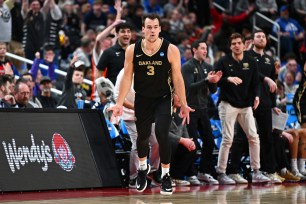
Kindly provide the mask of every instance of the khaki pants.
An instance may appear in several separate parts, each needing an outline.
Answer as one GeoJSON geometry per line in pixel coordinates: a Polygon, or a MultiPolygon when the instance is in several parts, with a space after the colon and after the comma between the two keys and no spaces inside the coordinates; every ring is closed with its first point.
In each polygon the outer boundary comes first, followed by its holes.
{"type": "Polygon", "coordinates": [[[225,173],[226,171],[230,148],[231,148],[234,136],[234,128],[236,120],[237,120],[244,131],[248,139],[249,145],[249,149],[251,168],[254,169],[260,169],[260,147],[259,136],[258,136],[252,109],[251,107],[243,108],[236,108],[232,106],[227,102],[221,101],[218,108],[219,110],[219,116],[221,121],[222,129],[222,140],[218,158],[217,173],[225,173]]]}

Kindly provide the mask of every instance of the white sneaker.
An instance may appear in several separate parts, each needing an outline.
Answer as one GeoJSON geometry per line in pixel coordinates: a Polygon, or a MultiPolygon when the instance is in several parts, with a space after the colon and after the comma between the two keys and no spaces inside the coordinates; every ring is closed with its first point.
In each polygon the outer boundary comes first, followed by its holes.
{"type": "Polygon", "coordinates": [[[261,183],[270,182],[271,180],[271,179],[264,175],[263,175],[261,171],[254,171],[253,175],[252,176],[252,183],[261,183]]]}
{"type": "Polygon", "coordinates": [[[228,185],[232,185],[237,183],[227,175],[225,173],[221,173],[223,174],[218,175],[217,180],[218,178],[219,184],[228,185]]]}
{"type": "Polygon", "coordinates": [[[218,180],[214,179],[211,175],[202,173],[198,173],[198,176],[197,176],[199,180],[200,180],[212,185],[217,185],[219,184],[218,180]]]}
{"type": "Polygon", "coordinates": [[[189,186],[190,184],[190,182],[185,180],[176,179],[172,179],[173,181],[176,185],[177,186],[189,186]]]}
{"type": "Polygon", "coordinates": [[[306,180],[306,176],[305,176],[298,171],[292,171],[292,173],[294,176],[299,177],[301,181],[302,181],[306,180]]]}
{"type": "Polygon", "coordinates": [[[230,174],[227,176],[236,182],[236,184],[248,184],[248,181],[245,179],[239,174],[230,174]]]}
{"type": "Polygon", "coordinates": [[[187,179],[189,181],[191,185],[201,185],[201,183],[196,176],[190,176],[192,177],[187,177],[186,181],[187,179]]]}
{"type": "Polygon", "coordinates": [[[271,183],[276,184],[281,184],[282,182],[278,177],[276,174],[276,173],[271,174],[273,173],[269,174],[267,174],[267,176],[271,181],[271,183]]]}

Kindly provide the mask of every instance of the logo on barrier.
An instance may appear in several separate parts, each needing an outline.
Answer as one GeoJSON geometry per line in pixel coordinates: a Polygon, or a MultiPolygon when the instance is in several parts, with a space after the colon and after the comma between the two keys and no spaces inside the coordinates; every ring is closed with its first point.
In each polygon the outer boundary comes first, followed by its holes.
{"type": "Polygon", "coordinates": [[[75,162],[75,157],[74,157],[68,144],[66,141],[60,134],[56,133],[53,135],[52,142],[52,147],[54,155],[54,159],[57,164],[64,170],[69,172],[73,169],[75,162]]]}
{"type": "MultiPolygon", "coordinates": [[[[31,134],[31,147],[23,146],[17,146],[15,139],[12,139],[12,143],[7,143],[4,141],[2,142],[7,160],[12,173],[15,173],[16,170],[20,170],[21,166],[25,166],[26,164],[31,163],[38,162],[36,163],[42,164],[42,169],[44,172],[48,171],[48,167],[49,167],[48,163],[52,163],[53,159],[50,146],[45,144],[45,140],[41,140],[41,144],[38,144],[35,142],[33,134],[31,134]]],[[[54,155],[54,159],[57,164],[64,170],[70,172],[73,168],[75,163],[75,159],[69,146],[65,139],[58,133],[54,133],[52,140],[52,146],[54,155]]]]}

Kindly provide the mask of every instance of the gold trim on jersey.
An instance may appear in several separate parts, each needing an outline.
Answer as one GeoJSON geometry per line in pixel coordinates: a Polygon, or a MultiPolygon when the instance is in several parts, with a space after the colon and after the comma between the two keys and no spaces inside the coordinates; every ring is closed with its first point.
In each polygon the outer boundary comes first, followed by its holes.
{"type": "Polygon", "coordinates": [[[298,98],[296,102],[296,107],[298,111],[298,113],[296,113],[299,121],[301,122],[302,120],[301,114],[300,103],[302,97],[306,89],[306,80],[303,84],[303,89],[296,94],[298,94],[298,98]]]}
{"type": "Polygon", "coordinates": [[[172,82],[172,72],[171,68],[168,72],[168,79],[167,81],[169,86],[171,97],[171,115],[173,114],[174,110],[174,89],[172,85],[171,86],[172,82]]]}
{"type": "Polygon", "coordinates": [[[161,38],[161,42],[158,49],[152,54],[151,55],[145,52],[143,45],[143,39],[141,42],[141,48],[144,54],[150,57],[156,54],[160,49],[163,43],[163,38],[161,38]]]}

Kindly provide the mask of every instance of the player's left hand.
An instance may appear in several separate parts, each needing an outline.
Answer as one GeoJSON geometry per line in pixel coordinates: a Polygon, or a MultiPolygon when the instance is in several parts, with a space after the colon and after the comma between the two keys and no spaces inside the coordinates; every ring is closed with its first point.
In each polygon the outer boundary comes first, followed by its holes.
{"type": "Polygon", "coordinates": [[[188,125],[190,120],[189,114],[190,112],[194,112],[195,110],[191,108],[187,105],[182,105],[180,109],[180,117],[183,118],[182,125],[186,124],[185,123],[186,121],[188,125]]]}

